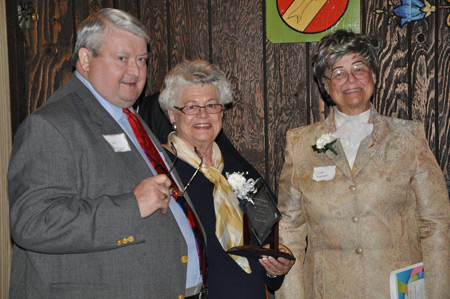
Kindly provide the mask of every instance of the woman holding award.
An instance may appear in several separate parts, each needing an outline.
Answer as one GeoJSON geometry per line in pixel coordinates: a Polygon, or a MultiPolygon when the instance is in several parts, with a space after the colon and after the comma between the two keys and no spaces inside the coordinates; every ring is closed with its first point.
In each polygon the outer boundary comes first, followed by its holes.
{"type": "Polygon", "coordinates": [[[286,279],[276,298],[390,298],[389,276],[391,271],[418,263],[424,262],[426,298],[450,298],[450,207],[447,189],[442,172],[427,143],[423,127],[419,123],[379,115],[371,103],[379,67],[374,48],[366,36],[342,30],[338,30],[323,38],[317,47],[312,61],[314,74],[324,98],[328,104],[336,105],[324,121],[307,126],[291,130],[287,134],[285,161],[279,182],[279,207],[283,217],[280,223],[280,240],[296,254],[297,262],[286,279]]]}
{"type": "Polygon", "coordinates": [[[207,277],[208,291],[208,298],[266,298],[266,285],[273,290],[278,289],[283,281],[283,275],[288,272],[292,264],[289,260],[282,258],[265,257],[260,260],[227,254],[226,251],[232,247],[243,245],[243,216],[237,199],[227,179],[227,174],[257,179],[257,173],[252,172],[226,152],[222,152],[214,141],[221,130],[224,105],[232,102],[232,91],[224,73],[214,65],[202,60],[184,61],[175,67],[165,78],[165,85],[159,97],[159,102],[162,109],[168,115],[174,130],[168,137],[168,142],[165,146],[176,169],[186,187],[207,237],[208,273],[207,277]]]}

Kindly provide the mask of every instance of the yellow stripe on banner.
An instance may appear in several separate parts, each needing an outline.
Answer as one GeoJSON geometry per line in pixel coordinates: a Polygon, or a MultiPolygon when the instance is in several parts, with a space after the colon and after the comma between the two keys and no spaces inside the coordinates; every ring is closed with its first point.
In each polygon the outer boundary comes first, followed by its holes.
{"type": "Polygon", "coordinates": [[[283,20],[291,27],[303,32],[322,8],[326,4],[327,0],[295,0],[290,6],[287,10],[283,16],[283,20]]]}

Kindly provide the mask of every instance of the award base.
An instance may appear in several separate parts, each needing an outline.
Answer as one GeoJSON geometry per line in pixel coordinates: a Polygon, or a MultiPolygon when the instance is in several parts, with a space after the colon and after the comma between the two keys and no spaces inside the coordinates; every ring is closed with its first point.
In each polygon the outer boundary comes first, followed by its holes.
{"type": "Polygon", "coordinates": [[[262,258],[265,256],[271,256],[275,258],[282,257],[291,260],[295,261],[296,260],[289,248],[279,243],[278,228],[278,223],[275,224],[270,235],[270,243],[263,246],[249,245],[251,242],[251,236],[250,232],[251,228],[247,214],[244,214],[244,246],[239,246],[233,247],[226,251],[229,255],[230,254],[241,256],[248,258],[262,258]],[[286,252],[278,251],[279,247],[284,248],[286,252]]]}

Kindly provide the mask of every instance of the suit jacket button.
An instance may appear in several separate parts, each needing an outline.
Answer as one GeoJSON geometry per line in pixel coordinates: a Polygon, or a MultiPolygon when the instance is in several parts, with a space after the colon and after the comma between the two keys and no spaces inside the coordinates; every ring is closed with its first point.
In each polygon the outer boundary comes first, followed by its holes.
{"type": "Polygon", "coordinates": [[[116,243],[117,245],[121,245],[122,244],[122,240],[117,240],[116,243]]]}
{"type": "Polygon", "coordinates": [[[128,239],[127,238],[123,238],[123,241],[122,239],[123,244],[124,244],[128,243],[128,239]]]}
{"type": "Polygon", "coordinates": [[[362,253],[362,249],[361,248],[357,248],[355,251],[357,255],[358,253],[358,255],[362,253]]]}
{"type": "Polygon", "coordinates": [[[127,240],[130,242],[133,242],[134,241],[134,237],[133,236],[129,236],[127,240]]]}
{"type": "Polygon", "coordinates": [[[352,222],[355,223],[359,221],[359,218],[357,216],[353,216],[352,218],[352,222]]]}
{"type": "Polygon", "coordinates": [[[182,264],[183,263],[187,263],[188,259],[188,257],[186,256],[182,256],[181,259],[182,264]]]}
{"type": "Polygon", "coordinates": [[[180,299],[185,299],[185,296],[181,295],[176,298],[180,299]]]}

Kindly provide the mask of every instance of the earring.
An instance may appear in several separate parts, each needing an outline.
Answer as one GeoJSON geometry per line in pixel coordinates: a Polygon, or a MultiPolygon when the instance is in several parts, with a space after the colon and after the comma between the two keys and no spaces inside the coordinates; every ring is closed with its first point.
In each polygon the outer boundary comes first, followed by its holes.
{"type": "Polygon", "coordinates": [[[172,125],[173,130],[176,131],[177,129],[176,125],[174,122],[172,125]]]}

